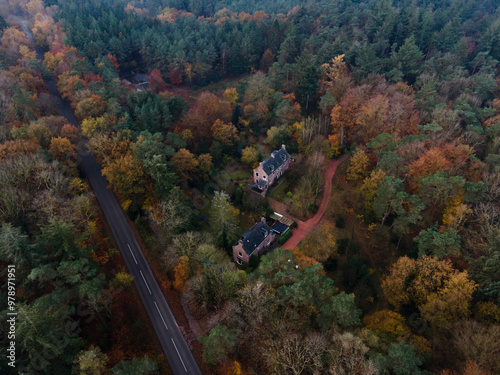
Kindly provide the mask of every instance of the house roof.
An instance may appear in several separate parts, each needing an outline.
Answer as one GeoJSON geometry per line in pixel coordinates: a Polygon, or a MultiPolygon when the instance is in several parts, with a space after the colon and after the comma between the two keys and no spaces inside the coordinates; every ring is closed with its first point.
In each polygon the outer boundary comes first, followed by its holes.
{"type": "Polygon", "coordinates": [[[265,188],[267,181],[263,179],[261,179],[257,182],[257,186],[262,190],[265,188]]]}
{"type": "Polygon", "coordinates": [[[288,229],[288,226],[284,224],[280,223],[275,223],[272,228],[272,229],[276,231],[277,233],[282,234],[288,229]]]}
{"type": "Polygon", "coordinates": [[[242,246],[246,253],[249,255],[266,239],[271,232],[271,229],[266,223],[261,222],[254,224],[251,229],[247,230],[240,239],[242,242],[242,246]]]}
{"type": "Polygon", "coordinates": [[[265,160],[261,163],[264,171],[266,174],[270,175],[288,160],[290,159],[290,156],[286,150],[287,149],[283,146],[281,149],[273,151],[269,158],[265,160]]]}

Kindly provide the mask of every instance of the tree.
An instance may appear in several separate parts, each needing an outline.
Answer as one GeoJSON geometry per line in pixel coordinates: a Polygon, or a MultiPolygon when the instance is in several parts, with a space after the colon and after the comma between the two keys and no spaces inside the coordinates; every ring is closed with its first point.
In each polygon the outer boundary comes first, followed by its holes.
{"type": "MultiPolygon", "coordinates": [[[[166,84],[163,79],[161,74],[158,69],[153,69],[150,74],[148,82],[149,82],[149,87],[153,92],[157,94],[165,90],[166,88],[166,84]]],[[[177,84],[181,82],[172,82],[173,84],[177,84]]]]}
{"type": "Polygon", "coordinates": [[[115,365],[111,370],[114,375],[134,375],[138,374],[151,375],[155,375],[159,374],[158,366],[156,362],[145,356],[144,358],[140,358],[136,357],[131,360],[126,361],[122,361],[115,365]]]}
{"type": "Polygon", "coordinates": [[[141,163],[135,159],[132,155],[126,155],[118,159],[111,161],[107,166],[103,168],[102,172],[113,189],[125,198],[137,203],[145,198],[148,192],[147,187],[147,178],[143,170],[141,163]]]}
{"type": "Polygon", "coordinates": [[[223,123],[221,120],[217,119],[214,123],[211,128],[212,132],[212,136],[214,140],[219,142],[227,148],[233,147],[238,141],[239,143],[239,138],[238,131],[234,125],[230,123],[228,124],[223,123]]]}
{"type": "Polygon", "coordinates": [[[76,147],[68,138],[59,137],[55,138],[52,138],[49,149],[49,153],[53,159],[57,160],[72,168],[76,167],[76,160],[77,158],[76,147]]]}
{"type": "Polygon", "coordinates": [[[364,150],[358,149],[351,159],[350,159],[346,177],[350,181],[359,182],[365,179],[369,172],[369,160],[364,150]]]}
{"type": "Polygon", "coordinates": [[[361,324],[361,319],[362,311],[356,307],[354,300],[354,294],[347,294],[343,292],[331,297],[328,302],[321,306],[321,314],[318,320],[323,329],[326,330],[330,329],[333,324],[343,328],[350,328],[361,324]]]}
{"type": "Polygon", "coordinates": [[[361,191],[363,195],[365,200],[364,204],[365,210],[368,213],[372,212],[373,208],[373,203],[377,192],[380,186],[386,175],[382,169],[378,169],[370,172],[370,176],[365,178],[361,187],[361,191]]]}
{"type": "Polygon", "coordinates": [[[98,95],[94,94],[88,98],[84,99],[78,103],[76,107],[75,114],[78,118],[82,119],[90,117],[94,117],[95,118],[101,116],[105,113],[107,107],[107,103],[98,95]]]}
{"type": "Polygon", "coordinates": [[[171,160],[174,164],[177,173],[184,181],[189,182],[194,179],[194,175],[199,167],[199,162],[192,153],[188,150],[181,148],[177,153],[171,160]]]}
{"type": "Polygon", "coordinates": [[[459,254],[461,242],[461,239],[458,233],[455,229],[451,229],[445,232],[440,232],[432,227],[420,232],[418,236],[414,238],[414,242],[418,245],[419,256],[432,255],[440,259],[444,258],[450,255],[459,254]]]}
{"type": "Polygon", "coordinates": [[[0,228],[0,254],[3,259],[11,264],[15,264],[20,269],[27,266],[31,268],[33,256],[31,246],[26,235],[22,233],[21,228],[15,227],[9,223],[4,223],[0,228]]]}
{"type": "Polygon", "coordinates": [[[317,65],[316,57],[310,53],[304,50],[294,66],[295,74],[294,86],[295,90],[294,91],[297,98],[302,106],[303,113],[309,113],[310,107],[309,109],[310,103],[314,101],[318,90],[318,80],[320,76],[320,71],[317,65]]]}
{"type": "Polygon", "coordinates": [[[108,358],[104,353],[102,353],[101,349],[92,345],[89,349],[81,352],[80,353],[75,360],[75,367],[77,375],[101,375],[106,369],[106,365],[108,358]]]}
{"type": "Polygon", "coordinates": [[[330,257],[334,256],[336,253],[336,242],[334,234],[334,226],[329,223],[325,223],[313,229],[304,240],[302,247],[302,250],[305,255],[323,263],[330,257]]]}
{"type": "Polygon", "coordinates": [[[276,339],[270,340],[265,349],[265,361],[271,373],[280,374],[292,374],[297,375],[305,373],[313,373],[318,372],[322,367],[321,356],[327,344],[326,340],[318,334],[312,333],[305,337],[292,333],[287,333],[276,339]]]}
{"type": "Polygon", "coordinates": [[[207,363],[214,365],[226,359],[228,354],[233,350],[237,343],[239,332],[238,330],[227,328],[221,325],[216,325],[210,332],[209,337],[202,337],[199,339],[203,346],[203,360],[207,363]]]}
{"type": "Polygon", "coordinates": [[[423,364],[423,360],[416,352],[416,347],[405,343],[401,341],[401,342],[393,344],[389,347],[387,358],[387,367],[396,375],[418,375],[422,373],[419,367],[423,364]]]}
{"type": "Polygon", "coordinates": [[[259,153],[256,147],[254,146],[246,146],[242,151],[242,155],[241,159],[242,163],[251,168],[255,168],[258,163],[259,157],[259,153]]]}
{"type": "Polygon", "coordinates": [[[470,313],[469,307],[472,299],[472,295],[476,288],[475,283],[468,279],[467,271],[459,272],[453,269],[448,261],[442,261],[425,256],[415,260],[402,256],[392,267],[390,275],[383,280],[382,286],[388,300],[399,312],[406,306],[414,305],[420,312],[424,318],[437,328],[448,326],[455,320],[467,317],[470,313]]]}
{"type": "Polygon", "coordinates": [[[427,302],[420,307],[421,315],[435,327],[441,328],[450,326],[459,319],[467,318],[470,314],[470,308],[473,294],[478,287],[473,281],[469,280],[467,271],[459,273],[456,273],[449,278],[442,289],[436,292],[430,293],[427,298],[427,302]]]}
{"type": "Polygon", "coordinates": [[[212,157],[211,155],[207,153],[208,154],[202,154],[198,156],[198,161],[199,165],[198,166],[200,174],[200,180],[202,181],[206,181],[210,178],[210,174],[212,173],[213,166],[212,157]]]}
{"type": "Polygon", "coordinates": [[[238,223],[239,211],[231,205],[229,195],[222,191],[216,191],[212,203],[212,208],[210,218],[210,223],[216,239],[219,244],[225,248],[228,248],[238,236],[238,223]]]}
{"type": "Polygon", "coordinates": [[[393,53],[391,57],[396,68],[401,71],[405,78],[408,83],[413,84],[421,70],[421,62],[423,58],[422,53],[420,49],[416,44],[415,38],[413,34],[407,38],[404,43],[400,48],[397,53],[393,53]]]}
{"type": "Polygon", "coordinates": [[[473,320],[465,320],[457,323],[452,332],[451,344],[461,357],[468,361],[473,361],[485,371],[489,371],[494,374],[500,372],[500,348],[496,344],[500,337],[500,326],[496,325],[486,326],[473,320]]]}
{"type": "Polygon", "coordinates": [[[276,149],[281,147],[282,144],[287,144],[291,136],[291,133],[288,126],[283,125],[278,127],[274,126],[270,128],[267,132],[267,136],[266,141],[272,147],[276,149]]]}
{"type": "Polygon", "coordinates": [[[409,336],[411,332],[405,323],[405,318],[398,313],[390,310],[382,310],[374,313],[363,318],[363,322],[367,328],[375,332],[382,341],[387,344],[397,342],[409,336]]]}
{"type": "Polygon", "coordinates": [[[227,88],[224,92],[224,99],[228,101],[230,104],[231,108],[235,108],[237,104],[238,100],[238,93],[236,89],[237,88],[227,88]]]}
{"type": "Polygon", "coordinates": [[[72,143],[76,144],[78,140],[79,132],[78,128],[74,126],[69,124],[65,124],[61,129],[60,136],[66,138],[68,138],[72,143]]]}
{"type": "Polygon", "coordinates": [[[175,276],[174,283],[174,287],[178,290],[182,292],[184,291],[186,282],[191,276],[191,270],[189,264],[190,259],[186,256],[181,256],[177,265],[174,270],[175,276]]]}

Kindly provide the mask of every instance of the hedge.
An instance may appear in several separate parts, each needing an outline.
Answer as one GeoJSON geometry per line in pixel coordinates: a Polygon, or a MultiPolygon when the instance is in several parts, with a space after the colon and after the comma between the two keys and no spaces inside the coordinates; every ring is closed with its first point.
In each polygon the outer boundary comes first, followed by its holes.
{"type": "Polygon", "coordinates": [[[290,228],[286,228],[288,229],[279,237],[278,242],[281,245],[283,245],[292,235],[293,234],[291,229],[290,228]]]}

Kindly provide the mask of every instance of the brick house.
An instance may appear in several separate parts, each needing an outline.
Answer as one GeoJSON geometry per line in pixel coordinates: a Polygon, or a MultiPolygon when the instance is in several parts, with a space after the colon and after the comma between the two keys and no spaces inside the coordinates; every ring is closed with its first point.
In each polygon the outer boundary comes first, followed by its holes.
{"type": "Polygon", "coordinates": [[[247,230],[238,241],[233,246],[233,260],[241,266],[244,262],[249,263],[251,255],[261,255],[262,252],[272,244],[276,236],[275,232],[267,225],[266,221],[263,217],[261,221],[253,225],[251,229],[247,230]]]}
{"type": "Polygon", "coordinates": [[[254,189],[263,195],[265,195],[269,187],[289,168],[291,159],[284,144],[281,149],[273,151],[269,158],[259,163],[259,164],[253,171],[254,189]]]}

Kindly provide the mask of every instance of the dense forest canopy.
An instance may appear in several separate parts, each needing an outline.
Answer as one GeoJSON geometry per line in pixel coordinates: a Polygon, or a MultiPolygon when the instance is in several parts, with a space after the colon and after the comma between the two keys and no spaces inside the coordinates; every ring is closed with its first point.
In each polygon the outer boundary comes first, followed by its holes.
{"type": "Polygon", "coordinates": [[[48,361],[41,372],[73,371],[83,375],[89,365],[95,373],[156,373],[169,370],[148,339],[144,325],[120,328],[127,316],[116,312],[124,307],[132,315],[145,312],[126,304],[132,281],[108,239],[92,195],[79,169],[76,149],[80,136],[85,137],[118,199],[144,241],[164,292],[180,307],[180,292],[201,329],[192,343],[205,372],[217,374],[314,374],[318,373],[484,375],[500,373],[500,77],[500,12],[497,0],[398,0],[253,1],[177,0],[124,1],[10,0],[0,7],[0,181],[1,262],[18,261],[22,277],[20,302],[35,324],[20,326],[22,365],[34,371],[37,352],[52,344],[47,332],[59,330],[58,320],[77,318],[75,310],[80,304],[94,309],[99,320],[82,326],[84,333],[71,342],[56,361],[48,361]],[[297,247],[287,247],[284,236],[275,250],[238,268],[232,260],[232,246],[247,229],[280,206],[301,225],[316,215],[323,198],[328,204],[320,221],[297,247]],[[295,161],[267,199],[250,191],[250,171],[283,144],[295,161]],[[52,78],[80,122],[79,130],[57,115],[57,101],[48,93],[46,81],[52,78]],[[34,47],[8,13],[26,18],[43,61],[37,61],[34,47]],[[326,170],[338,162],[331,196],[325,196],[326,170]],[[134,352],[126,347],[139,331],[145,344],[134,352]],[[89,333],[96,327],[108,336],[103,343],[89,333]],[[102,307],[103,292],[117,289],[117,294],[102,307]]]}

